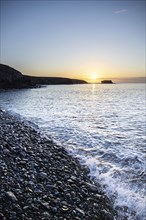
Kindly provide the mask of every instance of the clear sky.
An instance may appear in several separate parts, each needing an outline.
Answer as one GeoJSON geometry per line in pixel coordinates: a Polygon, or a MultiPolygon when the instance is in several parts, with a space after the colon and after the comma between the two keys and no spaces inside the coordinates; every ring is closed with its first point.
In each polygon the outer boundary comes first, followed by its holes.
{"type": "Polygon", "coordinates": [[[1,0],[1,36],[0,59],[1,63],[7,64],[17,69],[23,73],[28,75],[57,76],[84,79],[92,82],[97,77],[101,78],[138,77],[145,77],[145,1],[128,0],[100,1],[68,1],[41,1],[36,0],[30,1],[13,1],[1,0]]]}

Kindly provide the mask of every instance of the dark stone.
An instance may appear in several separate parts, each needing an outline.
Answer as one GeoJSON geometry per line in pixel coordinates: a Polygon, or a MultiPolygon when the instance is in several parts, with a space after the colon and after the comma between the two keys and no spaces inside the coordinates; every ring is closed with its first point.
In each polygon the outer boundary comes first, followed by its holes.
{"type": "Polygon", "coordinates": [[[18,201],[16,197],[13,192],[10,191],[5,193],[7,198],[12,202],[17,202],[18,201]]]}

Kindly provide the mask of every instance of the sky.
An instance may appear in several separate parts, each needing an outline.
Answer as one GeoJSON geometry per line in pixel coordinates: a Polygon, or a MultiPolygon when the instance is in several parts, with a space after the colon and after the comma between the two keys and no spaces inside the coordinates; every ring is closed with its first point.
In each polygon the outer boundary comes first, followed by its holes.
{"type": "Polygon", "coordinates": [[[0,28],[1,32],[0,53],[0,62],[8,65],[18,70],[27,75],[65,77],[83,79],[89,82],[94,82],[101,78],[112,79],[137,77],[145,77],[145,1],[139,0],[122,1],[118,0],[100,1],[83,1],[85,0],[77,1],[59,1],[35,0],[29,1],[15,0],[1,0],[1,11],[0,28]]]}

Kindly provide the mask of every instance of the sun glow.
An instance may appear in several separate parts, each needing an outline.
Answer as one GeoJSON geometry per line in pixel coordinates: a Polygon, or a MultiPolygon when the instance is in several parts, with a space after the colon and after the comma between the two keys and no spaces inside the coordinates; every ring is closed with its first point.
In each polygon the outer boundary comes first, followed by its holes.
{"type": "Polygon", "coordinates": [[[90,78],[91,78],[92,81],[96,81],[98,78],[97,74],[96,73],[92,73],[90,78]]]}
{"type": "Polygon", "coordinates": [[[94,74],[91,78],[92,80],[96,80],[97,78],[96,74],[95,76],[94,74]]]}

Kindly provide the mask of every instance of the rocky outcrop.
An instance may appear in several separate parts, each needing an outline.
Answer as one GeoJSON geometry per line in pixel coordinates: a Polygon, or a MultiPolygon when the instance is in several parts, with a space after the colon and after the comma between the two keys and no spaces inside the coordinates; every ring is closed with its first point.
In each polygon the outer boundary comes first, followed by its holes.
{"type": "Polygon", "coordinates": [[[18,85],[22,82],[23,78],[23,75],[18,71],[6,65],[4,65],[0,64],[0,88],[9,88],[9,87],[18,85]]]}
{"type": "Polygon", "coordinates": [[[102,80],[101,83],[104,84],[113,84],[112,80],[102,80]]]}
{"type": "Polygon", "coordinates": [[[82,80],[80,80],[67,78],[55,77],[36,77],[23,75],[22,73],[6,65],[2,64],[0,64],[0,89],[9,89],[18,88],[18,89],[22,88],[26,88],[37,87],[41,85],[62,84],[79,84],[88,83],[82,80]]]}
{"type": "Polygon", "coordinates": [[[3,80],[3,82],[7,81],[7,82],[11,83],[15,80],[16,81],[21,81],[23,77],[23,75],[21,74],[22,73],[6,65],[0,64],[0,79],[1,83],[3,80]]]}

